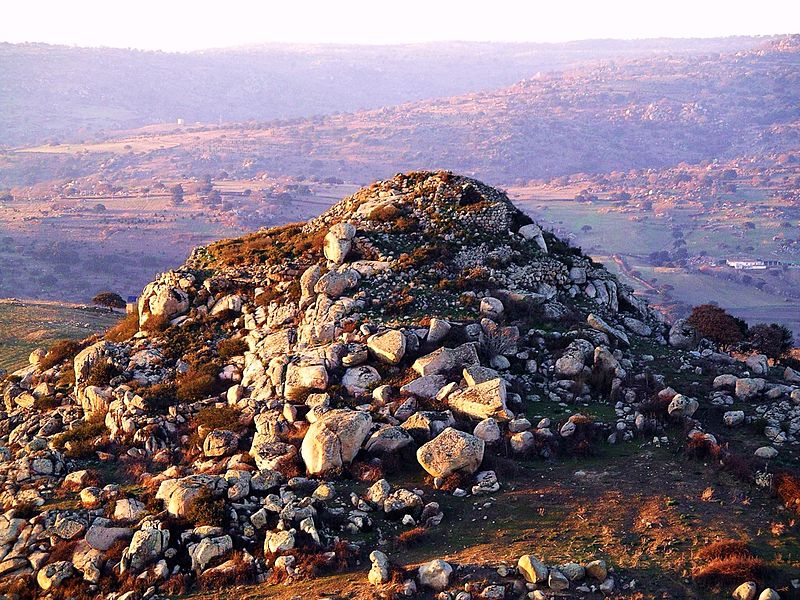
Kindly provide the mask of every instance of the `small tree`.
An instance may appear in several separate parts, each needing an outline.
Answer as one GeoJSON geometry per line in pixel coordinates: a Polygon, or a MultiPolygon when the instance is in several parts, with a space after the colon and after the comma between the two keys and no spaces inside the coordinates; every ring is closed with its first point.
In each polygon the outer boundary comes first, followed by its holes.
{"type": "Polygon", "coordinates": [[[793,333],[785,326],[775,323],[769,324],[759,324],[754,326],[749,330],[747,338],[751,346],[758,352],[765,355],[773,360],[777,360],[785,355],[792,349],[794,341],[793,333]]]}
{"type": "Polygon", "coordinates": [[[102,306],[113,309],[114,308],[121,309],[126,307],[126,303],[120,295],[109,291],[105,291],[97,294],[92,300],[93,303],[102,306]]]}
{"type": "Polygon", "coordinates": [[[182,185],[179,183],[175,185],[170,187],[169,189],[171,196],[171,200],[174,205],[180,205],[184,200],[184,190],[182,185]]]}
{"type": "Polygon", "coordinates": [[[727,348],[741,341],[747,330],[747,324],[742,320],[732,316],[720,307],[709,304],[704,304],[693,308],[688,321],[698,332],[701,336],[717,344],[722,348],[727,348]]]}

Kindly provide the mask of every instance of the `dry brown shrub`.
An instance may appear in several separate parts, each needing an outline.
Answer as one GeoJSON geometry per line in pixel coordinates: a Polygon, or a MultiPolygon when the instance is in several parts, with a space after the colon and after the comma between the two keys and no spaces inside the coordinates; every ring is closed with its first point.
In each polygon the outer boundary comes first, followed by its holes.
{"type": "Polygon", "coordinates": [[[74,551],[77,544],[77,540],[68,541],[64,540],[61,540],[51,547],[48,562],[51,563],[61,561],[69,561],[71,562],[74,551]]]}
{"type": "Polygon", "coordinates": [[[169,320],[163,315],[151,315],[141,327],[141,330],[150,334],[156,334],[165,331],[169,325],[169,320]]]}
{"type": "Polygon", "coordinates": [[[36,584],[32,582],[30,578],[22,576],[18,576],[11,579],[0,579],[0,594],[9,600],[34,600],[37,588],[36,584]]]}
{"type": "Polygon", "coordinates": [[[765,562],[752,554],[747,544],[741,540],[728,539],[715,542],[697,551],[696,558],[706,563],[693,568],[692,577],[697,584],[705,588],[723,588],[737,585],[744,581],[750,581],[763,582],[771,571],[765,562]]]}
{"type": "Polygon", "coordinates": [[[689,439],[685,448],[685,452],[689,457],[700,460],[719,460],[722,451],[720,446],[707,438],[703,434],[695,433],[689,439]]]}
{"type": "Polygon", "coordinates": [[[710,544],[702,548],[696,553],[695,558],[707,561],[718,559],[727,558],[733,556],[752,556],[747,543],[741,540],[725,539],[710,544]]]}
{"type": "Polygon", "coordinates": [[[139,331],[138,314],[134,312],[133,313],[129,313],[118,323],[106,331],[105,340],[117,343],[126,341],[128,340],[139,331]]]}
{"type": "Polygon", "coordinates": [[[43,371],[51,368],[67,360],[72,360],[84,347],[83,343],[78,341],[65,339],[55,342],[49,349],[42,361],[40,367],[43,371]]]}
{"type": "Polygon", "coordinates": [[[256,574],[254,561],[244,559],[244,553],[240,551],[235,551],[229,560],[225,561],[229,568],[219,572],[207,571],[200,575],[198,579],[198,586],[204,590],[217,590],[229,586],[249,584],[253,582],[256,574]]]}
{"type": "Polygon", "coordinates": [[[418,545],[425,541],[428,535],[428,530],[423,527],[416,527],[402,532],[396,537],[395,544],[397,548],[410,548],[418,545]]]}
{"type": "Polygon", "coordinates": [[[759,582],[763,581],[768,569],[765,563],[762,559],[751,556],[741,556],[735,555],[724,558],[713,559],[701,567],[696,568],[693,572],[692,577],[697,584],[705,588],[717,588],[734,586],[746,581],[754,581],[759,582]]]}
{"type": "Polygon", "coordinates": [[[220,341],[217,345],[217,351],[219,358],[223,361],[227,361],[234,357],[243,355],[248,348],[247,342],[240,338],[230,338],[220,341]]]}
{"type": "Polygon", "coordinates": [[[775,490],[780,499],[787,507],[800,513],[800,478],[789,473],[780,473],[775,475],[774,484],[775,490]]]}

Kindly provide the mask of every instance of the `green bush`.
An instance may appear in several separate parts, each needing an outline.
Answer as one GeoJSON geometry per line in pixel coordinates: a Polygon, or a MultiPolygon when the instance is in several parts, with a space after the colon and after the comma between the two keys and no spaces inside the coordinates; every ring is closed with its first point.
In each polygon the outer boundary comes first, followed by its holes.
{"type": "Polygon", "coordinates": [[[226,520],[227,512],[224,499],[220,498],[215,499],[209,489],[203,489],[190,501],[186,515],[187,520],[195,526],[223,526],[226,520]]]}
{"type": "Polygon", "coordinates": [[[234,357],[243,355],[248,349],[247,343],[241,338],[231,338],[221,341],[217,345],[217,351],[219,358],[223,361],[227,361],[234,357]]]}
{"type": "Polygon", "coordinates": [[[191,364],[186,373],[178,376],[175,388],[177,399],[183,402],[193,402],[211,397],[219,390],[219,384],[217,376],[218,370],[217,366],[212,363],[206,363],[204,364],[191,364]]]}
{"type": "Polygon", "coordinates": [[[64,451],[67,458],[83,458],[92,454],[95,450],[94,441],[98,438],[104,435],[107,431],[103,417],[99,417],[80,422],[74,426],[69,430],[58,435],[53,440],[53,447],[60,451],[64,451]],[[71,444],[67,450],[67,443],[71,444]]]}

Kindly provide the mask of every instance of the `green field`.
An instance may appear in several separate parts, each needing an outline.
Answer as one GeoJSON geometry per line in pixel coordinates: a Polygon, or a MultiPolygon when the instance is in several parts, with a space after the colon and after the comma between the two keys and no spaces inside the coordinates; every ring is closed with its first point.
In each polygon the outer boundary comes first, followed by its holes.
{"type": "Polygon", "coordinates": [[[0,303],[0,370],[12,371],[28,364],[28,354],[37,347],[48,347],[56,340],[66,338],[81,339],[93,334],[101,332],[117,322],[121,317],[120,313],[110,313],[103,309],[92,307],[35,301],[21,301],[2,299],[0,303]]]}

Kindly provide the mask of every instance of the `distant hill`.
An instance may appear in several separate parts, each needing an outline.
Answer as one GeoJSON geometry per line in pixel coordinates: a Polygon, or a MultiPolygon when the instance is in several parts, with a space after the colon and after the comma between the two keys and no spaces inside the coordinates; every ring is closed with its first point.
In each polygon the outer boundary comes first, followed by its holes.
{"type": "Polygon", "coordinates": [[[603,61],[558,72],[538,75],[496,90],[411,102],[391,107],[287,121],[250,122],[220,126],[149,129],[117,136],[111,143],[36,148],[36,154],[10,153],[0,164],[0,187],[101,172],[104,178],[124,171],[128,176],[153,177],[167,170],[191,177],[224,172],[247,179],[264,172],[310,177],[338,177],[357,183],[428,165],[469,173],[499,184],[583,172],[595,173],[644,168],[661,168],[678,164],[790,150],[800,147],[800,120],[797,109],[800,86],[800,44],[795,36],[763,43],[758,48],[723,54],[707,52],[684,55],[671,54],[603,61]]]}
{"type": "Polygon", "coordinates": [[[726,38],[706,40],[586,41],[560,44],[442,43],[398,46],[294,45],[270,45],[180,54],[104,48],[78,48],[37,44],[0,44],[0,147],[60,140],[73,141],[90,138],[100,132],[186,119],[186,123],[284,119],[366,109],[507,86],[536,72],[562,69],[589,60],[665,54],[736,51],[756,45],[765,38],[726,38]]]}

